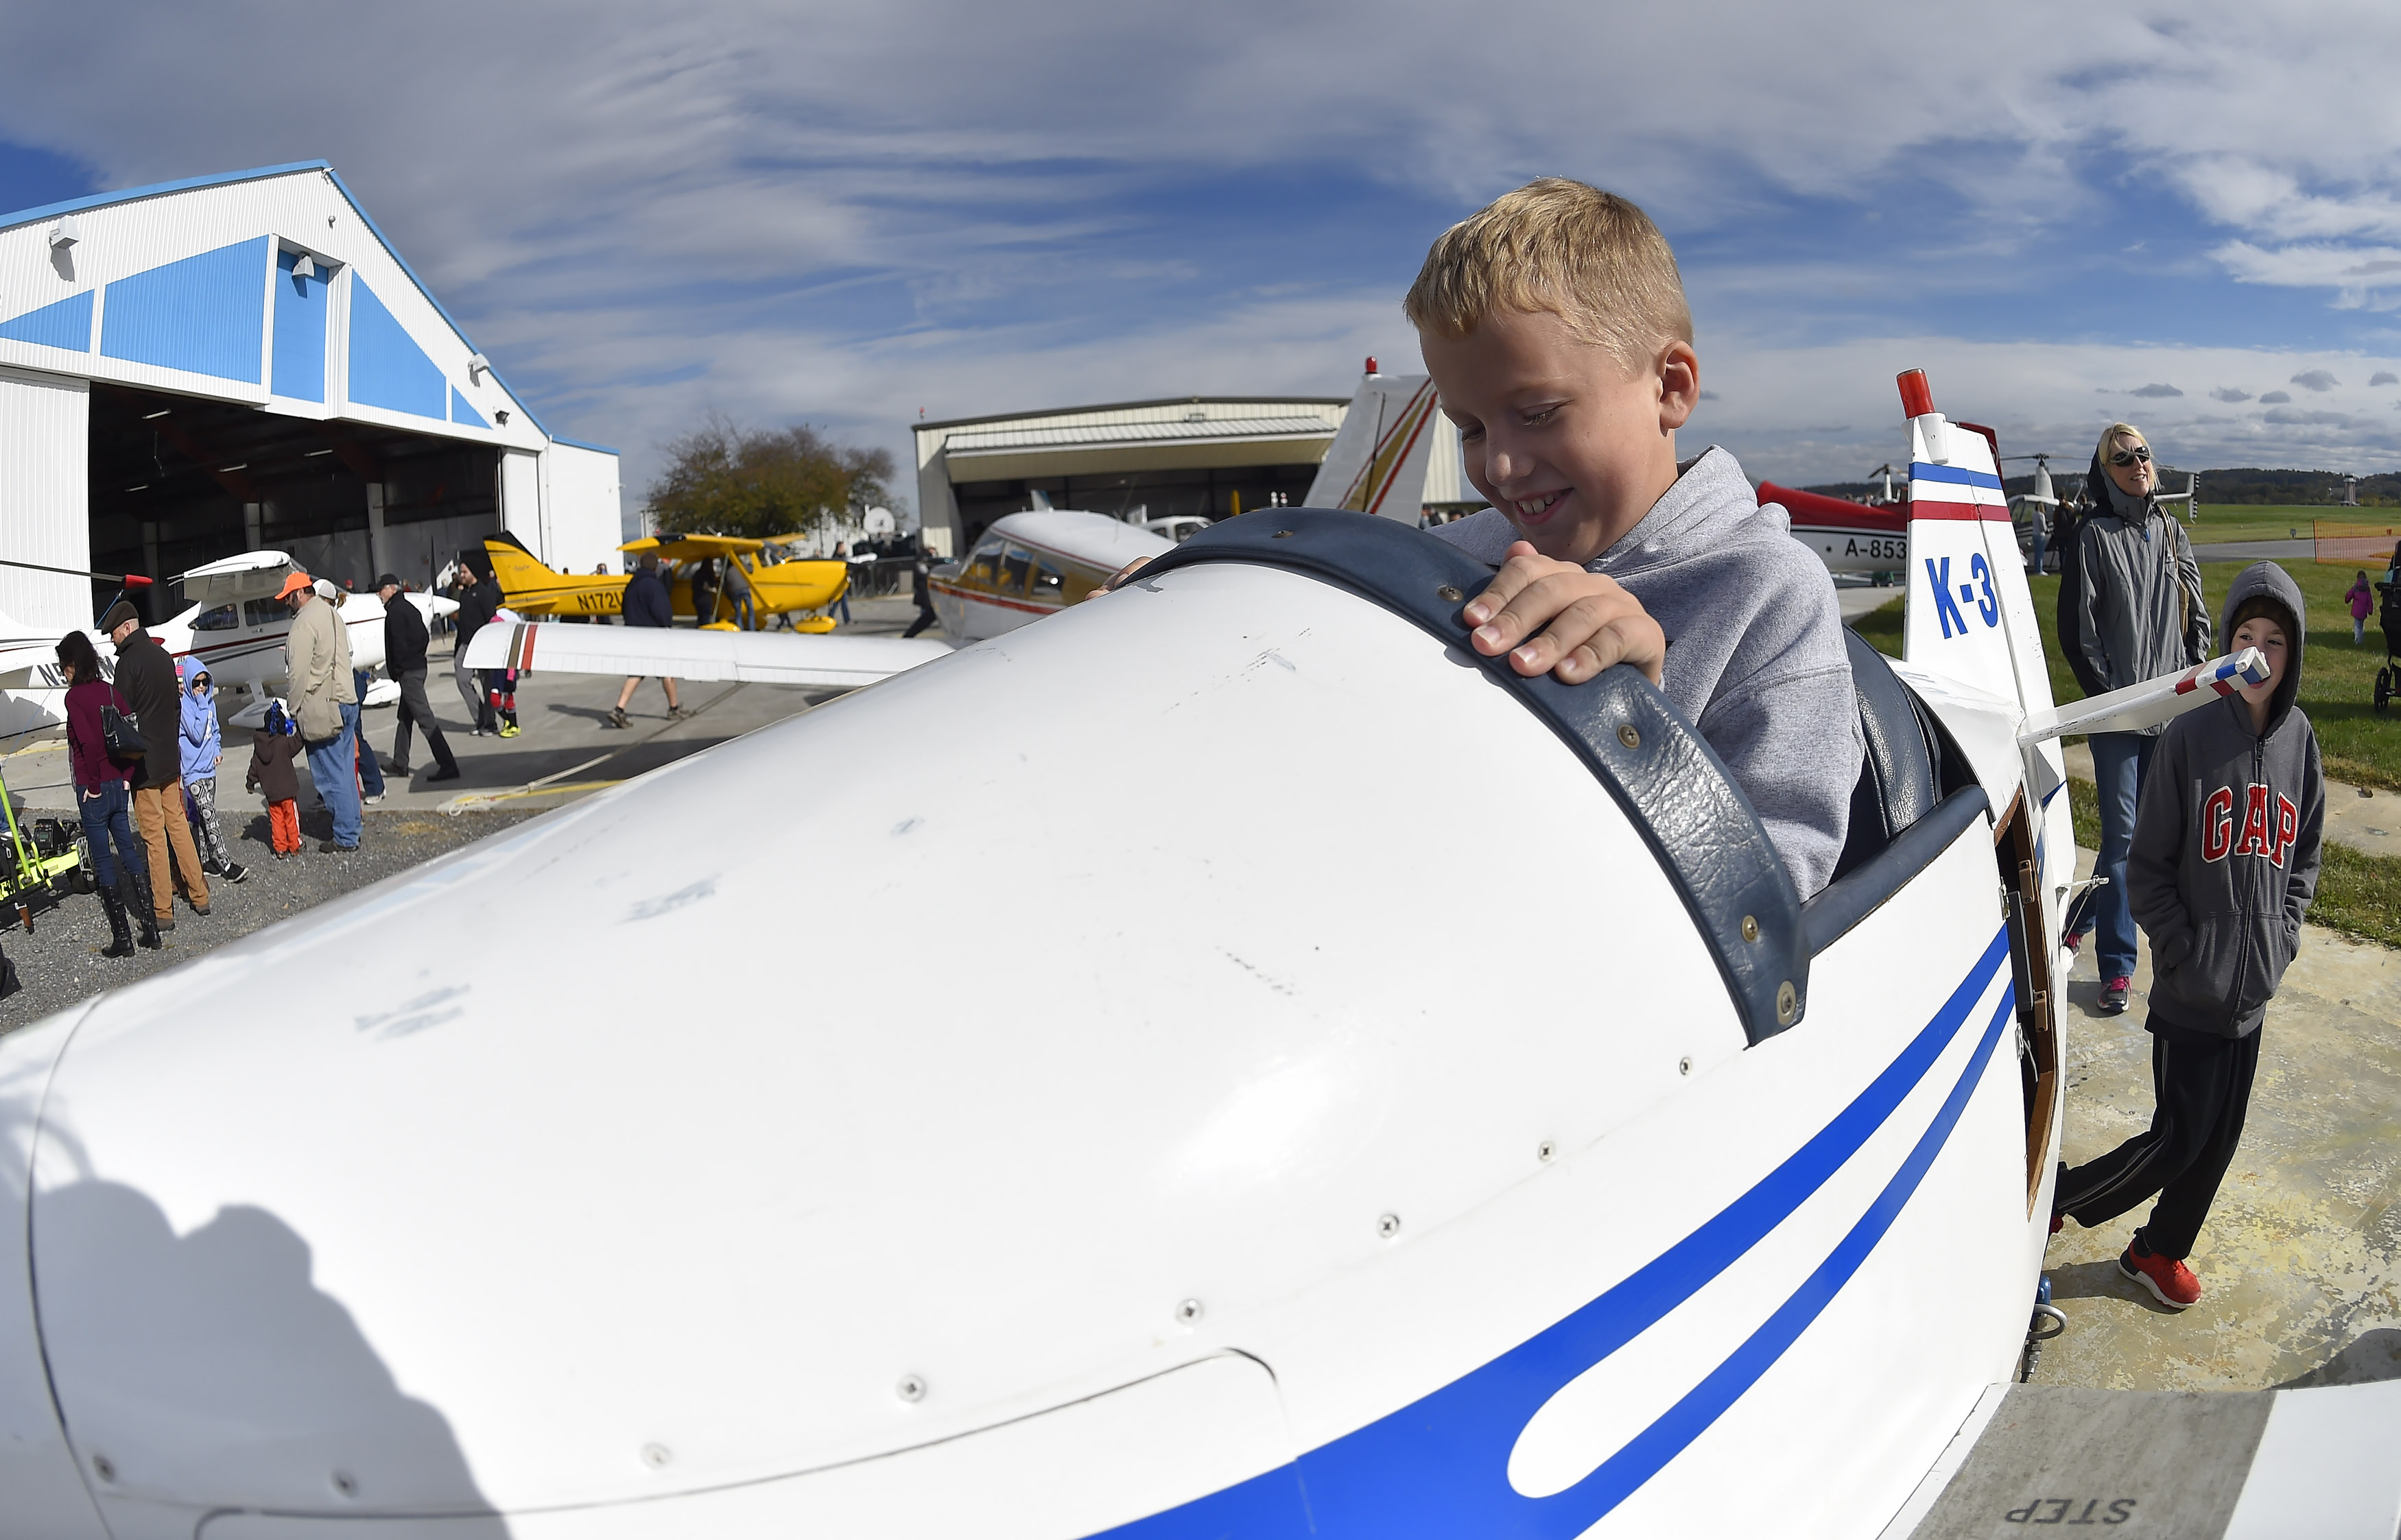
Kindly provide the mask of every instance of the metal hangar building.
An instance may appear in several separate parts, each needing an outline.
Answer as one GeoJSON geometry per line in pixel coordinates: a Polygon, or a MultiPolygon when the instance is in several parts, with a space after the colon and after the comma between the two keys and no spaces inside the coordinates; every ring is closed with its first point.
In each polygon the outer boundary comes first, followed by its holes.
{"type": "MultiPolygon", "coordinates": [[[[1276,502],[1301,503],[1348,411],[1350,397],[1194,397],[913,423],[921,523],[937,546],[947,529],[954,552],[965,552],[997,517],[1032,507],[1037,490],[1053,505],[1141,520],[1193,514],[1217,519],[1276,502]]],[[[1457,432],[1439,418],[1421,506],[1449,508],[1461,502],[1461,465],[1457,432]]]]}
{"type": "MultiPolygon", "coordinates": [[[[149,618],[162,621],[183,605],[163,584],[177,572],[250,549],[283,549],[310,572],[364,586],[384,570],[422,584],[459,552],[504,529],[556,568],[591,570],[621,543],[616,451],[556,435],[505,384],[324,161],[177,182],[0,214],[0,546],[10,559],[59,569],[143,573],[156,580],[149,618]]],[[[0,612],[30,628],[89,626],[97,593],[89,579],[0,567],[0,612]]]]}

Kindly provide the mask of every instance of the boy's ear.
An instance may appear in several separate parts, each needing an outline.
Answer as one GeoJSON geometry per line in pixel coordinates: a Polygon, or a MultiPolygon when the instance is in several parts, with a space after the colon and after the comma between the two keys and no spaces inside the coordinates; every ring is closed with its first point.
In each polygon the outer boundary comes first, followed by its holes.
{"type": "Polygon", "coordinates": [[[1653,365],[1660,391],[1659,408],[1660,430],[1664,434],[1681,428],[1698,406],[1700,396],[1698,356],[1690,343],[1674,339],[1660,351],[1653,365]]]}

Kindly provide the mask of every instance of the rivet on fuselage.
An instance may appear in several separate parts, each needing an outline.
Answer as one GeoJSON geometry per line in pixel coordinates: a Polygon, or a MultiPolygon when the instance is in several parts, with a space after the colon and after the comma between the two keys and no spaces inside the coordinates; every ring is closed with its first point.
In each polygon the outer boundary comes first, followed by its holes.
{"type": "Polygon", "coordinates": [[[330,1481],[335,1491],[344,1498],[355,1498],[358,1493],[358,1484],[355,1477],[345,1471],[336,1470],[331,1473],[330,1481]]]}
{"type": "Polygon", "coordinates": [[[1460,602],[1463,598],[1463,591],[1454,585],[1445,584],[1436,589],[1438,598],[1447,602],[1460,602]]]}
{"type": "Polygon", "coordinates": [[[1297,532],[1290,529],[1282,529],[1274,532],[1270,538],[1289,538],[1297,532]]]}
{"type": "Polygon", "coordinates": [[[1689,1076],[1693,1067],[1693,1059],[1688,1055],[1679,1059],[1679,1070],[1680,1076],[1689,1076]]]}
{"type": "Polygon", "coordinates": [[[656,1443],[648,1443],[641,1448],[640,1454],[643,1463],[653,1468],[665,1468],[673,1460],[672,1451],[665,1446],[656,1443]]]}
{"type": "Polygon", "coordinates": [[[1557,1149],[1555,1142],[1549,1139],[1544,1139],[1538,1144],[1537,1150],[1538,1160],[1546,1162],[1551,1161],[1556,1157],[1557,1149]]]}
{"type": "Polygon", "coordinates": [[[914,1373],[902,1376],[896,1387],[896,1393],[904,1402],[914,1403],[922,1400],[927,1393],[927,1386],[924,1378],[914,1373]]]}
{"type": "Polygon", "coordinates": [[[1397,1235],[1401,1227],[1401,1221],[1396,1214],[1387,1213],[1379,1217],[1378,1223],[1378,1232],[1382,1238],[1391,1239],[1397,1235]]]}
{"type": "Polygon", "coordinates": [[[1176,1319],[1182,1324],[1190,1325],[1198,1321],[1203,1313],[1202,1302],[1195,1299],[1186,1299],[1177,1305],[1175,1311],[1176,1319]]]}

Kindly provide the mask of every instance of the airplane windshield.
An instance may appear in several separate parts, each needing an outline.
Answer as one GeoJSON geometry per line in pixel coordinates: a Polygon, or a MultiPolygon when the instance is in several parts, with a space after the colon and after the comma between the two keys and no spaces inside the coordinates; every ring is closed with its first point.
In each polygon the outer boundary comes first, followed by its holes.
{"type": "Polygon", "coordinates": [[[236,629],[240,624],[236,605],[226,604],[202,612],[193,620],[193,630],[198,631],[220,631],[236,629]]]}
{"type": "Polygon", "coordinates": [[[1002,544],[996,537],[977,544],[961,576],[972,583],[987,585],[994,581],[995,568],[1002,544]]]}

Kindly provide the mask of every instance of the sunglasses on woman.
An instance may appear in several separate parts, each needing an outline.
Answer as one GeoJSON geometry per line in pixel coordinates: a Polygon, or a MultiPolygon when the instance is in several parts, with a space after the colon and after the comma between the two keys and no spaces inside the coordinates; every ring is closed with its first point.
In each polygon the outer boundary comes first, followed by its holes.
{"type": "Polygon", "coordinates": [[[2151,453],[2147,447],[2139,446],[2130,450],[2120,450],[2109,456],[2109,463],[2114,466],[2123,468],[2138,462],[2148,463],[2152,458],[2151,453]]]}

